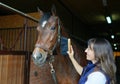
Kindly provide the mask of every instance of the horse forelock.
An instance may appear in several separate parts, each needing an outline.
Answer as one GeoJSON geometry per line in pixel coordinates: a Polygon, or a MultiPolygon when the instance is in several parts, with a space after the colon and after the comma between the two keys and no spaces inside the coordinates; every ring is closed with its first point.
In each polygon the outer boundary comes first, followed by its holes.
{"type": "Polygon", "coordinates": [[[40,19],[39,24],[42,25],[44,21],[48,21],[49,17],[50,19],[51,13],[49,11],[48,13],[44,13],[40,19]]]}

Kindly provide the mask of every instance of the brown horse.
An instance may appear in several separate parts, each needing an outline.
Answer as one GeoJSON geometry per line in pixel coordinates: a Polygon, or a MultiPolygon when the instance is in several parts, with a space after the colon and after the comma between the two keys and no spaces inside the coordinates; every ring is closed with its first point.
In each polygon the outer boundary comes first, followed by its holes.
{"type": "MultiPolygon", "coordinates": [[[[58,16],[56,16],[56,12],[54,8],[51,11],[51,13],[43,13],[40,9],[41,18],[39,24],[37,28],[38,32],[38,38],[36,44],[35,43],[35,48],[33,52],[30,69],[30,84],[77,84],[80,77],[75,70],[68,56],[69,55],[62,55],[60,49],[61,46],[59,45],[61,41],[61,36],[63,36],[67,38],[69,37],[62,25],[60,20],[58,16]]],[[[72,43],[75,53],[75,57],[78,62],[83,66],[86,64],[84,50],[83,52],[83,48],[73,42],[73,40],[72,39],[72,43]]]]}

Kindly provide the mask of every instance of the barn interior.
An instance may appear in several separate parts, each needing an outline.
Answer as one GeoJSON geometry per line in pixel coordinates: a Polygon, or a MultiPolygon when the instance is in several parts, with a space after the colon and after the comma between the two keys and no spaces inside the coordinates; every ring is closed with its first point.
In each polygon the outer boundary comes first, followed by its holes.
{"type": "MultiPolygon", "coordinates": [[[[51,11],[51,7],[54,5],[56,8],[57,15],[59,16],[66,30],[72,38],[76,40],[81,45],[85,44],[86,45],[87,40],[90,38],[96,37],[105,38],[109,40],[112,46],[114,52],[116,52],[115,56],[116,55],[118,57],[120,56],[120,5],[120,0],[0,0],[0,32],[4,30],[5,29],[9,29],[9,27],[13,29],[14,29],[14,27],[6,26],[6,24],[3,25],[2,23],[7,23],[8,20],[3,20],[3,16],[5,18],[8,16],[15,15],[17,14],[26,18],[32,19],[31,18],[30,16],[34,17],[33,18],[32,20],[36,22],[39,20],[39,15],[36,16],[32,15],[28,16],[30,17],[24,16],[22,14],[22,13],[30,15],[28,14],[33,13],[38,13],[38,8],[44,11],[45,12],[51,11]],[[21,12],[21,14],[17,13],[20,12],[21,12]]],[[[7,48],[9,45],[11,49],[17,41],[16,39],[15,42],[10,42],[12,43],[7,44],[7,48]],[[12,46],[8,44],[13,44],[12,46]]],[[[31,47],[27,47],[29,48],[24,47],[20,50],[24,50],[28,49],[30,51],[32,51],[34,47],[34,46],[31,47]]],[[[117,66],[120,66],[120,58],[117,59],[117,66]]],[[[34,45],[35,41],[33,42],[30,41],[30,42],[26,44],[32,44],[34,45]]],[[[19,36],[21,34],[22,30],[20,30],[19,32],[19,36]]],[[[12,35],[14,33],[6,32],[12,35]]],[[[12,19],[9,21],[11,21],[10,24],[12,24],[12,19]]],[[[4,42],[5,42],[7,38],[6,36],[4,42]]],[[[0,36],[0,41],[2,37],[3,36],[0,36]]],[[[27,40],[31,38],[29,36],[29,38],[27,40]]],[[[36,25],[35,23],[34,27],[36,25]]],[[[35,31],[35,29],[32,30],[35,31]]],[[[117,73],[120,74],[120,72],[117,73]]],[[[5,33],[4,31],[3,34],[5,33]]]]}
{"type": "MultiPolygon", "coordinates": [[[[56,8],[57,12],[57,13],[62,20],[63,23],[65,27],[69,32],[70,34],[76,38],[76,39],[81,40],[86,42],[89,38],[94,37],[103,37],[109,40],[111,43],[115,51],[120,51],[120,41],[119,43],[120,37],[120,24],[119,26],[120,18],[120,9],[119,5],[120,1],[119,0],[115,1],[111,0],[101,0],[93,1],[75,0],[71,0],[73,1],[67,0],[38,0],[34,1],[32,0],[22,1],[14,0],[16,1],[8,0],[1,0],[1,3],[5,4],[16,9],[21,11],[25,13],[37,12],[37,8],[39,7],[42,10],[46,12],[51,10],[52,5],[54,4],[56,8]],[[111,19],[111,23],[108,23],[106,19],[107,17],[111,19]],[[82,26],[77,26],[80,25],[82,26]],[[84,25],[84,29],[83,27],[84,25]]],[[[0,7],[0,16],[14,14],[16,13],[12,11],[1,6],[0,7]]]]}

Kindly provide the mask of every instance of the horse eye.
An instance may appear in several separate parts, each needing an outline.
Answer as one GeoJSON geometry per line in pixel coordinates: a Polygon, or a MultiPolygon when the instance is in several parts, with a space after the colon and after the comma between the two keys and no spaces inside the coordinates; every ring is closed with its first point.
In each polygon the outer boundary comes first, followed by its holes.
{"type": "Polygon", "coordinates": [[[51,26],[51,30],[55,30],[55,29],[54,25],[52,28],[51,26]]]}

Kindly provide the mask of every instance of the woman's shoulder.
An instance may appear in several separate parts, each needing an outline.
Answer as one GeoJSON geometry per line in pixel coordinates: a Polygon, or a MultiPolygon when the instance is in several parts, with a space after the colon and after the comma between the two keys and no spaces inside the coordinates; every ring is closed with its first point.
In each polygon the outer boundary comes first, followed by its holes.
{"type": "Polygon", "coordinates": [[[85,84],[105,84],[106,82],[106,77],[105,76],[102,72],[98,71],[94,71],[96,72],[91,72],[93,73],[89,74],[87,80],[85,84]]]}
{"type": "Polygon", "coordinates": [[[98,77],[96,78],[100,77],[101,78],[105,78],[106,79],[105,75],[100,71],[94,71],[96,72],[92,72],[92,73],[88,75],[92,77],[98,77]]]}

